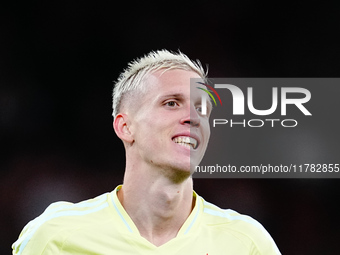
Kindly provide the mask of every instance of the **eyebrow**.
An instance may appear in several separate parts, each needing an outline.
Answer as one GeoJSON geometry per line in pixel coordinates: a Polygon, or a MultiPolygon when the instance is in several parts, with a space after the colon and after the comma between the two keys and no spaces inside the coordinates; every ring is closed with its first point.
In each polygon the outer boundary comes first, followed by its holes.
{"type": "MultiPolygon", "coordinates": [[[[161,101],[162,101],[169,98],[174,98],[182,100],[185,98],[183,94],[181,93],[172,93],[174,94],[170,93],[172,94],[168,94],[160,96],[157,99],[161,101]]],[[[213,107],[213,105],[210,98],[207,100],[207,104],[210,109],[214,108],[213,107]]]]}
{"type": "Polygon", "coordinates": [[[184,99],[185,98],[183,94],[181,93],[176,93],[172,94],[168,94],[160,96],[159,97],[159,98],[157,99],[162,100],[170,98],[184,99]]]}

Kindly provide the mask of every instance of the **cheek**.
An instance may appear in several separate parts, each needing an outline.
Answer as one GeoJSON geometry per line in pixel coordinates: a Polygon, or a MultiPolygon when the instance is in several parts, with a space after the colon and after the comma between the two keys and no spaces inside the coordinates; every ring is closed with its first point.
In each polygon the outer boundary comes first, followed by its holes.
{"type": "Polygon", "coordinates": [[[166,139],[168,131],[167,127],[166,129],[165,121],[161,119],[150,118],[146,118],[138,125],[137,130],[137,138],[144,143],[146,142],[149,146],[157,146],[158,143],[162,144],[166,139]]]}
{"type": "Polygon", "coordinates": [[[204,139],[205,147],[208,144],[210,136],[210,125],[208,121],[203,121],[205,122],[201,123],[202,131],[202,135],[204,139]]]}
{"type": "Polygon", "coordinates": [[[210,136],[210,126],[209,119],[205,119],[201,121],[202,133],[203,133],[205,137],[209,138],[210,136]]]}

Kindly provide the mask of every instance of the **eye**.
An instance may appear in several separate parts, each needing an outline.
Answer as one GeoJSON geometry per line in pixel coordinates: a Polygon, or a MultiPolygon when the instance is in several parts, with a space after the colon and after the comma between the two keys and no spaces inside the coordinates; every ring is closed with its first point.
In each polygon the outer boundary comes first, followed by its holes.
{"type": "Polygon", "coordinates": [[[174,107],[178,105],[176,101],[168,101],[168,103],[167,101],[165,105],[170,107],[174,107]]]}
{"type": "Polygon", "coordinates": [[[208,106],[205,108],[207,109],[202,109],[204,108],[200,105],[196,106],[195,108],[199,115],[209,117],[211,112],[211,108],[208,106]],[[204,111],[202,110],[206,110],[204,111]],[[204,114],[202,113],[204,112],[204,114]]]}

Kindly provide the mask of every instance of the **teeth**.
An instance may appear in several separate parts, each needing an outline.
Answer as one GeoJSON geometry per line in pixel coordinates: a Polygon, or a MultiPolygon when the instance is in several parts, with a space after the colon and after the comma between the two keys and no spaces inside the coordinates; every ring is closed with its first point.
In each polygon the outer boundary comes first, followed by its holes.
{"type": "Polygon", "coordinates": [[[194,149],[196,149],[197,145],[197,140],[191,137],[183,136],[178,136],[173,139],[174,142],[184,146],[190,147],[190,146],[194,149]]]}

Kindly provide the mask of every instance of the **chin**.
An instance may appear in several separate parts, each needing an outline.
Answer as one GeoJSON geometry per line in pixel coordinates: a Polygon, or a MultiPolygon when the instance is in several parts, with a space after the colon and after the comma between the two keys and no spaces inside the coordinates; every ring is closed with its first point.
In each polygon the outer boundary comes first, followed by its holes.
{"type": "Polygon", "coordinates": [[[172,179],[176,182],[180,182],[188,178],[192,175],[190,162],[187,162],[187,163],[172,165],[171,165],[167,171],[167,172],[169,175],[170,179],[172,179]]]}
{"type": "Polygon", "coordinates": [[[182,165],[177,165],[177,167],[175,167],[176,171],[186,173],[190,173],[191,171],[191,166],[190,162],[182,165]]]}

